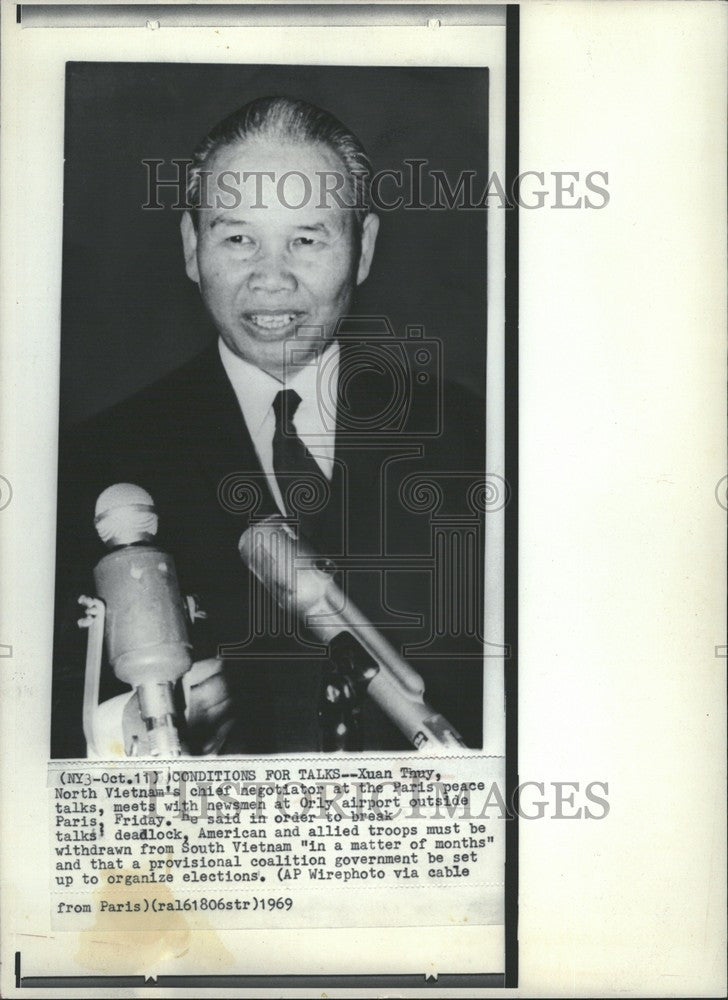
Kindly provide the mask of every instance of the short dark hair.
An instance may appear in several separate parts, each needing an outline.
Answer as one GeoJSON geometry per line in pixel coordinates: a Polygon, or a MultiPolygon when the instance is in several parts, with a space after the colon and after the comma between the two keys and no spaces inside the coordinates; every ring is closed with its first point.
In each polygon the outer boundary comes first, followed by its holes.
{"type": "Polygon", "coordinates": [[[341,161],[349,180],[352,211],[354,215],[356,235],[360,237],[364,220],[369,212],[369,192],[372,167],[366,150],[358,137],[331,113],[306,101],[283,96],[269,96],[252,100],[228,116],[212,128],[195,149],[187,180],[187,199],[195,227],[198,222],[197,212],[200,199],[200,175],[204,166],[219,149],[250,138],[261,137],[285,140],[294,143],[314,143],[323,144],[336,154],[341,161]]]}

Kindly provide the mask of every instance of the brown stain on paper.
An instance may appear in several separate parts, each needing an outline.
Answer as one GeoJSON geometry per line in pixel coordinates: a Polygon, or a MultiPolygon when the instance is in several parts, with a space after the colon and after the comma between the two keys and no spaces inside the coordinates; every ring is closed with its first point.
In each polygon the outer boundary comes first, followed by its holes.
{"type": "Polygon", "coordinates": [[[149,873],[139,869],[116,869],[99,873],[104,884],[95,890],[93,904],[95,916],[94,926],[79,933],[79,947],[74,959],[83,967],[96,972],[159,974],[164,964],[186,958],[196,967],[212,971],[233,966],[233,957],[205,916],[195,911],[166,910],[158,913],[150,908],[144,913],[144,900],[153,896],[162,904],[172,904],[176,898],[169,885],[164,883],[123,884],[124,875],[137,876],[149,873]],[[101,909],[102,902],[114,905],[139,903],[139,911],[101,909]],[[123,878],[120,883],[109,884],[108,875],[123,878]],[[190,926],[189,916],[193,918],[195,926],[190,926]]]}

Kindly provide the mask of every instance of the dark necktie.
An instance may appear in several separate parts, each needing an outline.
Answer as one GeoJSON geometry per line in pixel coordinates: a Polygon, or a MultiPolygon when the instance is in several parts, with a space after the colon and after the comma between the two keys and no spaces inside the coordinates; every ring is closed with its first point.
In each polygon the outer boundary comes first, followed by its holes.
{"type": "Polygon", "coordinates": [[[294,389],[278,391],[273,403],[276,424],[273,440],[273,467],[287,516],[296,516],[304,512],[314,512],[326,503],[329,491],[326,477],[298,435],[292,420],[302,399],[294,389]]]}

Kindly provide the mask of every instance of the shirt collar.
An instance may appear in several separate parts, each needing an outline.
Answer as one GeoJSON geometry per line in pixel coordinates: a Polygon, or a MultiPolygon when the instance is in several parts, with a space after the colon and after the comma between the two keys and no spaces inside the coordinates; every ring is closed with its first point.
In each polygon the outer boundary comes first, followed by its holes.
{"type": "Polygon", "coordinates": [[[254,434],[259,430],[271,410],[275,396],[283,388],[295,389],[301,398],[301,407],[319,409],[318,402],[320,397],[335,402],[340,347],[335,339],[323,353],[299,370],[284,384],[266,372],[238,356],[219,337],[218,348],[222,363],[238,399],[248,428],[254,434]],[[326,385],[320,385],[319,370],[326,385]]]}

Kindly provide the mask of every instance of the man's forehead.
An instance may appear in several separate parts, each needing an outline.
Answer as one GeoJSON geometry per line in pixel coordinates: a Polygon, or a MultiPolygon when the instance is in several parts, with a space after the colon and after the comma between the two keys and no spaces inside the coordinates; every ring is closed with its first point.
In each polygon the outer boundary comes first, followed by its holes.
{"type": "Polygon", "coordinates": [[[211,228],[222,225],[243,224],[253,225],[265,223],[263,216],[270,216],[270,224],[318,227],[339,233],[352,224],[348,192],[350,179],[338,155],[323,144],[310,142],[293,143],[290,139],[254,138],[223,147],[211,157],[202,172],[200,215],[211,228]]]}
{"type": "Polygon", "coordinates": [[[229,208],[212,206],[200,211],[206,225],[210,230],[239,230],[274,227],[298,230],[312,234],[335,235],[342,233],[347,227],[348,212],[338,208],[324,209],[315,207],[287,208],[268,204],[264,209],[253,207],[241,200],[238,206],[229,208]]]}
{"type": "Polygon", "coordinates": [[[225,181],[225,171],[245,173],[273,174],[277,177],[289,172],[303,174],[312,179],[320,173],[340,173],[345,179],[346,169],[338,154],[323,143],[306,141],[294,142],[290,138],[254,137],[223,146],[215,152],[204,169],[211,171],[210,182],[225,181]]]}

